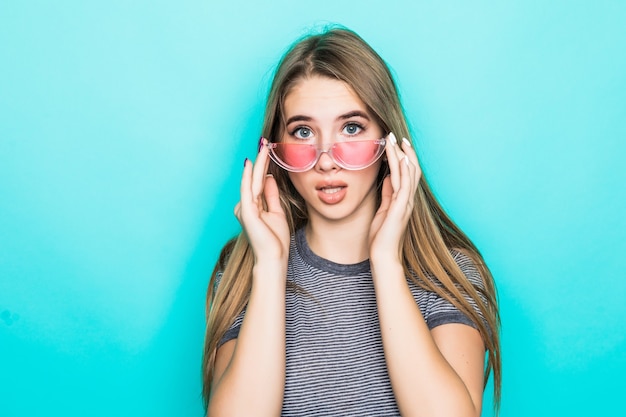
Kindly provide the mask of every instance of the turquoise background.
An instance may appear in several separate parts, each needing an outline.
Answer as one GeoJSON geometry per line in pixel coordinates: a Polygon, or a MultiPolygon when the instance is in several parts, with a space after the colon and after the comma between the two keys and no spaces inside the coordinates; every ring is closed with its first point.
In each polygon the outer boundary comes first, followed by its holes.
{"type": "MultiPolygon", "coordinates": [[[[315,2],[169,1],[0,1],[0,416],[201,416],[200,363],[204,326],[204,293],[219,247],[239,229],[233,214],[243,158],[254,157],[264,99],[274,65],[290,43],[310,28],[336,21],[356,30],[388,61],[396,74],[425,170],[444,207],[481,248],[497,280],[501,302],[504,373],[502,416],[605,415],[623,410],[623,377],[626,372],[625,200],[626,105],[626,1],[353,2],[320,0],[315,2]]],[[[488,392],[484,416],[490,415],[488,392]]]]}

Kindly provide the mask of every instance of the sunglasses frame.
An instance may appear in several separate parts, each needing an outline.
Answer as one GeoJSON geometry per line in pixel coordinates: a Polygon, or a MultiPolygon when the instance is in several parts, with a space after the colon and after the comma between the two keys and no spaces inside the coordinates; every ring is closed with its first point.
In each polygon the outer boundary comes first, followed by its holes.
{"type": "Polygon", "coordinates": [[[281,160],[275,152],[275,149],[282,143],[278,142],[270,142],[266,145],[269,149],[269,156],[277,165],[286,170],[292,172],[304,172],[313,168],[317,163],[322,154],[323,153],[327,153],[336,164],[342,168],[348,170],[362,170],[374,164],[384,153],[386,139],[382,138],[381,139],[339,142],[328,144],[329,146],[324,147],[323,144],[318,145],[314,144],[299,144],[295,143],[289,145],[313,147],[316,151],[316,155],[314,159],[303,168],[292,167],[281,160]],[[361,142],[372,142],[377,145],[379,145],[378,155],[365,165],[356,167],[347,165],[343,162],[334,157],[333,150],[337,145],[353,143],[358,143],[361,142]]]}

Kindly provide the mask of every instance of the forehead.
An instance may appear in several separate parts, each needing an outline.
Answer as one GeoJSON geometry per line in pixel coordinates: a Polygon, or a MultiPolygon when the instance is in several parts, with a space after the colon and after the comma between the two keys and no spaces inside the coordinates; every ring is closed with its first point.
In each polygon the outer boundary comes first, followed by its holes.
{"type": "Polygon", "coordinates": [[[366,106],[363,102],[349,85],[339,80],[323,77],[316,76],[301,80],[292,88],[286,96],[284,102],[284,110],[286,118],[299,114],[310,116],[318,115],[321,116],[331,116],[337,113],[342,113],[357,110],[367,112],[366,106]]]}

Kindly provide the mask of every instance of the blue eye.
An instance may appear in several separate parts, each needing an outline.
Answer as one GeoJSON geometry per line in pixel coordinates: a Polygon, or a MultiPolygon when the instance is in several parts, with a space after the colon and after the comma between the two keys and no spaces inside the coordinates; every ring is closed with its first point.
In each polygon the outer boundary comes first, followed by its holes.
{"type": "Polygon", "coordinates": [[[348,123],[344,128],[344,133],[348,134],[349,135],[355,135],[359,133],[362,129],[362,128],[359,124],[353,123],[348,123]]]}
{"type": "Polygon", "coordinates": [[[296,129],[291,133],[297,138],[302,139],[307,139],[311,137],[312,133],[312,131],[308,128],[304,127],[300,127],[296,129]]]}

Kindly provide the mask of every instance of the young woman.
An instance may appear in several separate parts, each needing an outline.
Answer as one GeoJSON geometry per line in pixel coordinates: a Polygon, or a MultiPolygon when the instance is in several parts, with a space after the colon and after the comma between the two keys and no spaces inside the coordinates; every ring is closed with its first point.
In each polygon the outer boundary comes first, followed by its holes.
{"type": "Polygon", "coordinates": [[[357,34],[345,29],[334,29],[299,40],[279,63],[269,95],[258,154],[254,163],[246,159],[235,213],[244,231],[225,246],[211,278],[207,298],[207,327],[203,363],[203,393],[209,416],[349,416],[480,416],[485,380],[493,370],[495,405],[500,399],[499,317],[493,280],[477,249],[440,207],[421,172],[394,82],[385,62],[357,34]]]}

